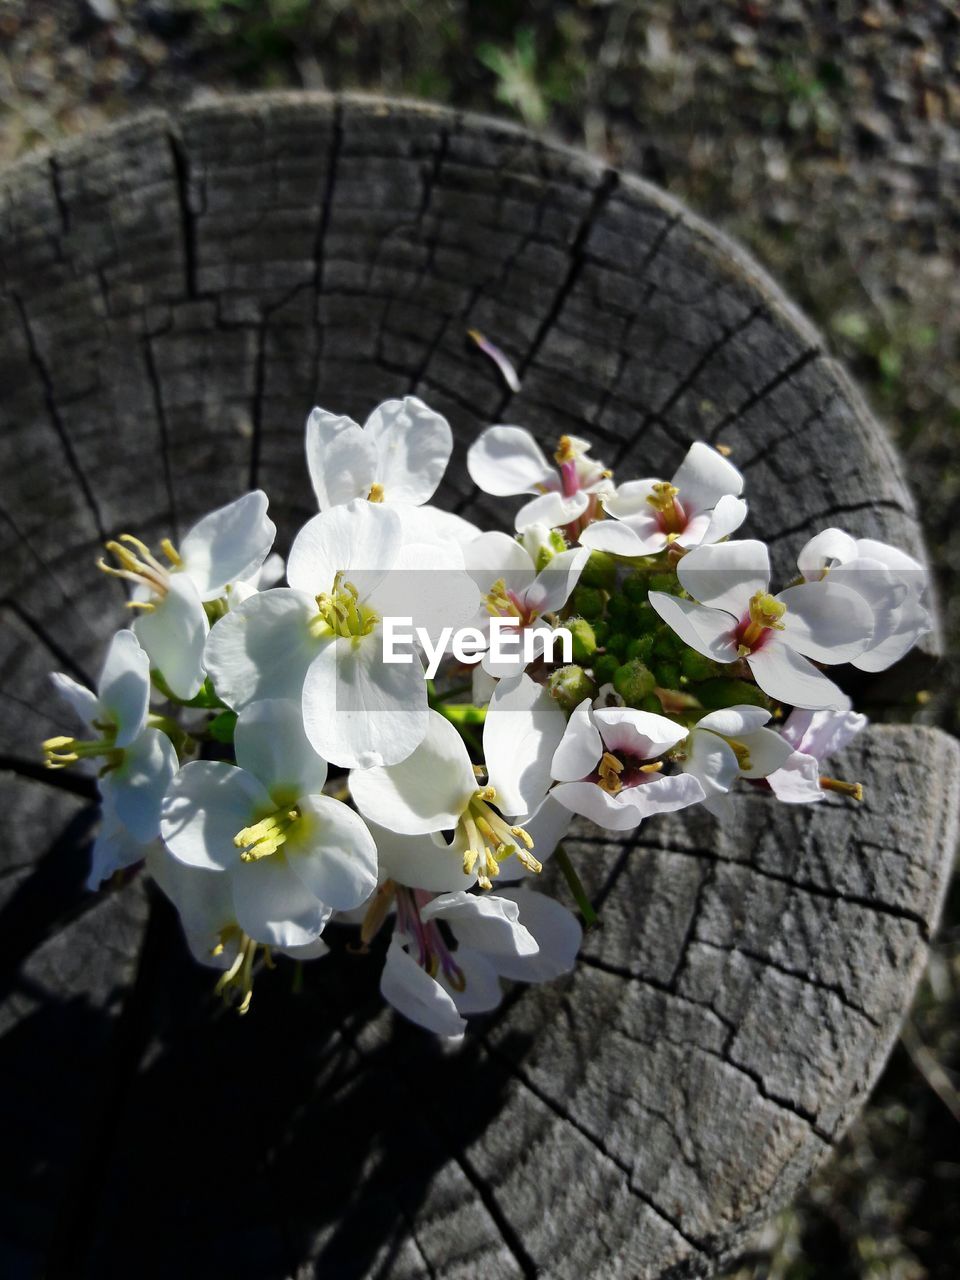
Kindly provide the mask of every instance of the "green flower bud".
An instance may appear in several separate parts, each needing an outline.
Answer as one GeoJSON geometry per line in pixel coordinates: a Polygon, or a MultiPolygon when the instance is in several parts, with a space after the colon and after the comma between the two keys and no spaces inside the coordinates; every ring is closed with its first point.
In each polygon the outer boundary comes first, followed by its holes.
{"type": "Polygon", "coordinates": [[[649,665],[654,645],[654,637],[650,633],[633,638],[629,643],[626,652],[628,659],[637,659],[649,665]]]}
{"type": "Polygon", "coordinates": [[[607,616],[613,626],[619,630],[626,630],[632,627],[633,608],[623,595],[612,595],[607,603],[607,616]]]}
{"type": "Polygon", "coordinates": [[[697,686],[696,693],[701,704],[707,711],[711,711],[739,704],[754,705],[769,709],[773,706],[770,699],[753,683],[739,679],[720,677],[708,680],[697,686]]]}
{"type": "Polygon", "coordinates": [[[632,604],[637,605],[645,603],[647,599],[648,587],[648,577],[644,575],[633,573],[624,580],[622,589],[623,593],[632,604]]]}
{"type": "Polygon", "coordinates": [[[681,656],[681,672],[689,681],[700,681],[709,679],[718,675],[719,671],[718,665],[710,659],[691,648],[686,648],[681,656]]]}
{"type": "Polygon", "coordinates": [[[652,633],[662,626],[662,621],[651,606],[647,603],[636,604],[632,609],[630,614],[631,628],[635,633],[641,634],[652,633]]]}
{"type": "Polygon", "coordinates": [[[575,612],[590,620],[597,619],[603,614],[606,601],[606,595],[601,589],[582,585],[578,585],[573,593],[571,604],[575,612]]]}
{"type": "Polygon", "coordinates": [[[618,631],[609,635],[605,647],[608,652],[618,656],[620,662],[626,654],[629,643],[629,635],[622,631],[618,631]]]}
{"type": "Polygon", "coordinates": [[[675,573],[658,573],[650,576],[649,583],[649,590],[664,592],[675,595],[681,594],[682,590],[677,577],[675,573]]]}
{"type": "Polygon", "coordinates": [[[590,556],[579,578],[580,585],[611,591],[615,589],[617,576],[617,563],[613,557],[602,551],[592,551],[590,556]]]}
{"type": "Polygon", "coordinates": [[[608,622],[604,619],[592,620],[594,633],[598,646],[605,646],[610,632],[610,627],[608,622]]]}
{"type": "Polygon", "coordinates": [[[654,714],[663,715],[664,711],[662,704],[656,694],[651,693],[641,700],[637,708],[654,714]]]}
{"type": "Polygon", "coordinates": [[[608,653],[597,658],[593,664],[594,679],[599,686],[613,682],[616,672],[621,664],[619,658],[612,654],[608,653]]]}
{"type": "Polygon", "coordinates": [[[580,665],[572,664],[558,669],[548,677],[547,687],[551,695],[559,704],[568,715],[586,698],[592,699],[596,694],[596,685],[584,669],[580,665]]]}
{"type": "Polygon", "coordinates": [[[636,707],[644,698],[653,693],[655,682],[653,674],[641,661],[635,659],[620,666],[615,673],[613,683],[615,688],[627,705],[636,707]]]}
{"type": "Polygon", "coordinates": [[[681,672],[678,664],[669,662],[660,662],[655,666],[656,684],[660,687],[666,689],[679,689],[681,682],[681,672]]]}
{"type": "Polygon", "coordinates": [[[578,663],[588,663],[597,649],[597,642],[593,628],[588,620],[584,618],[573,618],[564,624],[572,636],[572,649],[574,661],[578,663]]]}

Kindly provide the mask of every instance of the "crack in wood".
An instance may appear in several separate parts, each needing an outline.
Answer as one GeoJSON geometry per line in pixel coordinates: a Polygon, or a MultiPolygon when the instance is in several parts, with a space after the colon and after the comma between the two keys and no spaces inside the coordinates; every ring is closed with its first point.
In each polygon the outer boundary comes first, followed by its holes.
{"type": "Polygon", "coordinates": [[[27,344],[30,362],[39,380],[50,421],[58,437],[65,456],[91,516],[100,542],[106,541],[107,534],[100,509],[92,488],[80,464],[55,397],[53,379],[41,354],[24,304],[19,294],[11,291],[10,296],[16,309],[27,344]]]}

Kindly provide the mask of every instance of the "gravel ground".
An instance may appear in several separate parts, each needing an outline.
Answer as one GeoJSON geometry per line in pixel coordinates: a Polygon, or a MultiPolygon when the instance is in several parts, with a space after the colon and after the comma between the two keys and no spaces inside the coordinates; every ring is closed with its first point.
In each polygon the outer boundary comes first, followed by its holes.
{"type": "MultiPolygon", "coordinates": [[[[960,730],[960,678],[958,672],[960,525],[960,310],[954,305],[960,242],[960,8],[938,0],[916,3],[792,0],[624,3],[614,0],[469,3],[465,0],[319,0],[0,0],[0,163],[146,105],[173,105],[243,88],[290,86],[381,89],[512,116],[649,176],[749,246],[825,331],[899,441],[920,506],[940,584],[949,655],[931,699],[915,715],[960,730]]],[[[955,1216],[960,1186],[960,898],[955,890],[925,983],[904,1034],[870,1105],[825,1174],[767,1232],[736,1273],[740,1280],[870,1277],[953,1280],[960,1274],[960,1233],[955,1216]]]]}

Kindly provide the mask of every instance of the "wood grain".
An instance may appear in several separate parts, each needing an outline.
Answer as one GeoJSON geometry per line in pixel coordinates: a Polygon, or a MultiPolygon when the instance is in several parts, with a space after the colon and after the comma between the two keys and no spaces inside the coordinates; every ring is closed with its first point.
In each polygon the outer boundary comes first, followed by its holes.
{"type": "MultiPolygon", "coordinates": [[[[0,763],[6,837],[0,845],[0,1075],[5,1156],[0,1192],[0,1257],[15,1276],[454,1277],[704,1277],[810,1175],[857,1112],[882,1066],[923,965],[955,846],[959,763],[955,743],[931,729],[873,727],[837,768],[868,788],[860,809],[831,799],[812,810],[775,808],[761,793],[742,796],[728,828],[698,814],[652,821],[624,842],[581,830],[571,848],[604,915],[573,977],[541,990],[518,990],[452,1054],[381,1009],[376,958],[337,954],[309,970],[300,996],[283,968],[262,977],[249,1019],[218,1014],[207,975],[188,962],[171,913],[137,887],[95,899],[81,889],[95,816],[85,784],[38,771],[37,743],[65,722],[46,679],[51,669],[96,673],[106,637],[124,618],[118,591],[91,568],[103,537],[129,529],[154,542],[254,484],[267,488],[283,544],[313,508],[302,456],[303,418],[313,403],[361,417],[383,396],[415,392],[451,418],[457,451],[438,501],[494,526],[505,513],[466,481],[464,449],[493,420],[527,425],[546,442],[572,429],[627,474],[669,474],[693,438],[725,443],[748,476],[752,531],[770,540],[781,575],[807,535],[829,522],[923,553],[914,507],[892,446],[815,331],[743,252],[652,186],[505,125],[436,108],[353,97],[267,95],[134,119],[0,173],[0,763]],[[509,353],[524,381],[514,396],[465,335],[477,327],[509,353]]],[[[913,669],[862,690],[875,703],[917,674],[913,669]]]]}

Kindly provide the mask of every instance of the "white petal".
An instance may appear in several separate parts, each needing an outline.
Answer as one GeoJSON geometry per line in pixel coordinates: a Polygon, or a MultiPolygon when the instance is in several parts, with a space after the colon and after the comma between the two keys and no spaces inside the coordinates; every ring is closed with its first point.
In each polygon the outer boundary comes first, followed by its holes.
{"type": "Polygon", "coordinates": [[[403,948],[395,934],[388,949],[380,984],[380,991],[384,999],[400,1013],[414,1023],[444,1037],[459,1038],[465,1033],[466,1022],[460,1015],[451,995],[429,976],[403,948]]]}
{"type": "Polygon", "coordinates": [[[305,733],[316,750],[328,761],[346,768],[361,768],[394,764],[406,758],[422,740],[427,728],[427,691],[421,664],[416,655],[410,664],[388,664],[383,661],[382,637],[379,628],[356,641],[341,637],[329,643],[311,664],[304,681],[302,707],[305,733]]]}
{"type": "Polygon", "coordinates": [[[308,469],[320,511],[324,511],[359,498],[365,500],[376,477],[377,457],[375,443],[366,437],[360,426],[348,417],[336,415],[316,407],[308,417],[306,427],[306,453],[308,469]]]}
{"type": "Polygon", "coordinates": [[[770,712],[760,707],[744,704],[739,704],[708,713],[697,722],[696,729],[706,729],[727,737],[739,738],[746,733],[750,733],[765,726],[770,719],[770,712]]]}
{"type": "Polygon", "coordinates": [[[842,709],[849,704],[845,694],[807,659],[776,637],[762,648],[749,655],[746,660],[759,687],[772,698],[793,707],[842,709]]]}
{"type": "Polygon", "coordinates": [[[276,535],[276,527],[267,515],[268,499],[263,491],[255,490],[204,517],[185,536],[180,548],[182,569],[193,581],[202,600],[213,600],[220,596],[228,583],[248,578],[260,568],[269,553],[276,535]]]}
{"type": "Polygon", "coordinates": [[[595,770],[603,752],[603,744],[598,727],[595,722],[590,699],[585,697],[574,710],[567,724],[564,735],[553,756],[551,770],[554,779],[564,782],[578,781],[587,777],[595,770]]]}
{"type": "Polygon", "coordinates": [[[147,728],[126,748],[120,766],[103,776],[100,783],[102,794],[111,796],[117,815],[138,841],[145,842],[156,839],[160,833],[160,813],[165,794],[178,768],[177,754],[169,738],[158,729],[147,728]]]}
{"type": "Polygon", "coordinates": [[[514,523],[517,530],[521,531],[533,524],[542,523],[550,527],[557,527],[571,523],[586,511],[590,502],[590,496],[585,490],[567,496],[555,491],[538,496],[524,504],[516,514],[514,523]]]}
{"type": "Polygon", "coordinates": [[[830,528],[823,531],[808,541],[801,550],[797,558],[797,565],[804,577],[810,579],[819,579],[823,571],[834,563],[844,564],[857,558],[857,543],[851,536],[836,528],[830,528]]]}
{"type": "Polygon", "coordinates": [[[646,478],[626,482],[616,487],[615,491],[604,498],[603,505],[605,511],[619,520],[633,521],[636,517],[645,516],[656,524],[656,519],[652,506],[647,500],[653,493],[654,485],[662,482],[654,478],[646,478]]]}
{"type": "Polygon", "coordinates": [[[249,863],[239,863],[229,875],[237,921],[242,929],[253,939],[267,945],[285,948],[307,945],[319,936],[331,914],[329,907],[314,896],[294,873],[282,851],[249,863]]]}
{"type": "Polygon", "coordinates": [[[418,835],[455,827],[477,786],[469,756],[457,729],[438,712],[429,710],[425,735],[415,750],[401,763],[354,771],[350,777],[351,794],[362,814],[380,825],[403,834],[418,835]]]}
{"type": "Polygon", "coordinates": [[[125,747],[137,737],[143,728],[148,712],[151,685],[149,656],[141,647],[133,631],[124,628],[114,635],[107,653],[99,683],[99,707],[117,727],[116,746],[125,747]]]}
{"type": "Polygon", "coordinates": [[[782,620],[783,626],[782,637],[792,648],[817,661],[832,664],[849,661],[863,653],[873,633],[873,615],[865,600],[859,595],[829,579],[788,588],[776,597],[788,609],[782,620]]]}
{"type": "Polygon", "coordinates": [[[673,747],[687,735],[687,728],[661,715],[627,707],[607,707],[594,710],[594,719],[606,748],[612,752],[622,751],[633,757],[643,760],[653,759],[673,747]]]}
{"type": "Polygon", "coordinates": [[[650,591],[648,597],[649,603],[658,614],[685,643],[700,653],[722,663],[731,662],[737,659],[738,647],[734,639],[735,625],[734,620],[729,613],[700,605],[693,601],[685,600],[662,592],[650,591]]]}
{"type": "Polygon", "coordinates": [[[173,855],[189,865],[221,871],[240,863],[240,855],[233,838],[259,815],[266,815],[272,808],[270,797],[257,780],[243,770],[221,762],[196,761],[186,764],[172,780],[162,804],[160,829],[162,837],[173,855]]]}
{"type": "Polygon", "coordinates": [[[467,467],[472,480],[484,491],[495,496],[503,496],[534,492],[541,488],[556,488],[560,484],[556,468],[549,463],[542,450],[530,432],[516,426],[498,425],[486,429],[468,450],[467,467]]]}
{"type": "Polygon", "coordinates": [[[704,544],[713,544],[727,537],[741,527],[747,515],[747,503],[742,499],[728,495],[721,498],[714,509],[709,514],[709,522],[705,530],[700,536],[699,541],[704,544]]]}
{"type": "Polygon", "coordinates": [[[322,795],[302,796],[299,803],[301,817],[292,830],[285,847],[289,866],[310,892],[336,910],[350,910],[364,902],[376,888],[378,871],[377,850],[372,836],[360,816],[341,801],[322,795]]]}
{"type": "Polygon", "coordinates": [[[797,751],[812,756],[819,761],[844,748],[868,723],[866,716],[846,709],[837,712],[829,710],[814,711],[800,709],[792,711],[782,727],[782,735],[797,751]]]}
{"type": "Polygon", "coordinates": [[[533,606],[540,615],[561,610],[574,589],[589,558],[589,549],[584,546],[558,553],[539,574],[535,582],[524,594],[524,599],[533,606]]]}
{"type": "Polygon", "coordinates": [[[769,774],[766,780],[778,800],[785,803],[813,803],[821,801],[825,794],[820,785],[820,772],[818,760],[810,755],[795,751],[781,768],[769,774]]]}
{"type": "Polygon", "coordinates": [[[317,654],[330,641],[312,636],[310,626],[317,613],[316,601],[309,594],[285,588],[276,588],[253,595],[217,622],[209,633],[204,654],[204,662],[218,696],[228,705],[239,711],[254,701],[265,699],[292,699],[299,703],[307,670],[317,654]]]}
{"type": "MultiPolygon", "coordinates": [[[[543,803],[532,817],[523,819],[523,828],[533,841],[533,854],[542,863],[546,863],[569,831],[572,821],[571,813],[548,793],[543,803]]],[[[535,878],[538,873],[528,871],[521,863],[514,852],[500,862],[500,874],[497,892],[501,892],[499,886],[509,881],[535,878]]]]}
{"type": "Polygon", "coordinates": [[[463,989],[458,991],[450,983],[442,968],[438,972],[437,979],[450,994],[461,1014],[466,1015],[488,1012],[498,1007],[503,997],[503,992],[496,969],[488,957],[468,947],[460,947],[454,955],[454,960],[463,977],[463,989]]]}
{"type": "Polygon", "coordinates": [[[424,906],[419,913],[424,924],[431,919],[442,920],[450,927],[458,943],[490,955],[523,956],[536,954],[538,948],[535,939],[519,921],[519,909],[515,901],[490,893],[476,895],[460,891],[439,896],[424,906]]]}
{"type": "Polygon", "coordinates": [[[192,578],[184,572],[170,575],[166,596],[154,601],[154,611],[140,614],[133,627],[137,638],[149,656],[151,665],[159,669],[172,692],[186,701],[196,696],[204,680],[204,646],[209,629],[206,613],[192,578]]]}
{"type": "Polygon", "coordinates": [[[642,819],[656,814],[674,812],[704,800],[705,792],[698,779],[688,774],[678,773],[667,776],[653,775],[653,781],[625,789],[617,796],[622,798],[625,804],[636,809],[642,819]]]}
{"type": "Polygon", "coordinates": [[[205,940],[207,952],[215,945],[219,931],[236,923],[229,877],[210,870],[187,865],[176,858],[158,842],[152,845],[147,857],[147,871],[177,909],[186,933],[195,937],[199,941],[205,940]]]}
{"type": "Polygon", "coordinates": [[[763,778],[782,767],[793,753],[793,748],[780,734],[768,729],[760,729],[744,735],[739,740],[748,748],[750,767],[741,770],[742,777],[749,779],[763,778]]]}
{"type": "Polygon", "coordinates": [[[520,921],[534,937],[540,949],[534,955],[519,957],[497,956],[495,966],[500,975],[509,979],[527,982],[543,982],[553,980],[571,971],[574,967],[582,940],[582,929],[575,915],[546,894],[524,887],[498,889],[498,896],[513,900],[519,907],[520,921]]]}
{"type": "Polygon", "coordinates": [[[464,565],[481,592],[487,593],[496,581],[502,578],[509,589],[521,592],[536,579],[536,570],[532,559],[525,547],[515,538],[498,531],[490,531],[481,535],[463,548],[464,565]]]}
{"type": "Polygon", "coordinates": [[[742,492],[744,481],[740,472],[725,458],[713,448],[701,442],[696,442],[691,445],[685,458],[672,479],[672,484],[679,489],[678,498],[688,518],[701,512],[713,509],[725,495],[737,496],[742,492]]]}
{"type": "Polygon", "coordinates": [[[452,434],[448,421],[414,396],[407,396],[402,400],[389,400],[380,405],[370,416],[364,426],[364,435],[373,441],[377,456],[376,480],[384,486],[384,501],[418,505],[428,501],[441,481],[452,451],[452,434]]]}
{"type": "Polygon", "coordinates": [[[451,845],[438,833],[411,835],[399,834],[368,820],[368,824],[376,844],[381,876],[406,886],[436,893],[443,893],[467,888],[476,883],[476,872],[468,875],[463,872],[463,859],[467,843],[459,827],[451,845]]]}
{"type": "Polygon", "coordinates": [[[504,815],[518,816],[534,812],[541,804],[549,786],[551,761],[564,733],[566,722],[562,711],[545,687],[538,684],[524,674],[514,679],[501,681],[491,700],[483,729],[483,746],[489,784],[497,790],[495,804],[504,815]]]}
{"type": "Polygon", "coordinates": [[[443,546],[427,543],[402,545],[390,573],[383,576],[367,597],[368,603],[381,618],[409,618],[403,629],[405,633],[422,628],[436,644],[445,628],[457,629],[474,620],[480,605],[480,594],[476,584],[463,568],[463,549],[453,542],[443,546]]]}
{"type": "Polygon", "coordinates": [[[150,847],[138,841],[120,819],[110,803],[105,803],[101,817],[100,830],[92,848],[91,867],[86,883],[88,889],[95,890],[118,870],[135,865],[144,859],[150,847]]]}
{"type": "Polygon", "coordinates": [[[690,733],[686,759],[683,764],[683,770],[699,780],[707,798],[729,792],[739,773],[737,757],[731,747],[717,734],[702,730],[699,726],[690,733]]]}
{"type": "Polygon", "coordinates": [[[416,506],[394,502],[391,506],[401,519],[403,542],[431,542],[443,545],[454,543],[463,546],[480,535],[480,531],[474,524],[455,514],[427,504],[416,506]]]}
{"type": "Polygon", "coordinates": [[[301,797],[322,791],[327,775],[327,762],[314,751],[304,732],[300,702],[287,699],[268,699],[249,704],[238,717],[234,737],[235,763],[259,780],[277,803],[294,803],[301,797]]]}
{"type": "Polygon", "coordinates": [[[628,523],[615,520],[603,520],[592,523],[580,536],[580,544],[591,549],[625,557],[635,557],[655,554],[667,546],[667,537],[654,519],[641,523],[639,519],[628,523]]]}
{"type": "Polygon", "coordinates": [[[401,541],[401,521],[387,505],[355,500],[346,505],[333,507],[308,521],[294,539],[287,565],[287,578],[290,586],[314,596],[332,590],[336,576],[343,573],[345,581],[355,581],[364,599],[395,562],[401,541]],[[362,576],[362,582],[356,582],[357,576],[362,576]]]}
{"type": "Polygon", "coordinates": [[[646,817],[659,812],[671,812],[703,800],[705,791],[696,777],[681,773],[625,789],[613,797],[592,782],[573,782],[559,784],[550,794],[573,812],[581,814],[608,830],[625,830],[634,828],[646,817]]]}
{"type": "Polygon", "coordinates": [[[100,714],[100,704],[96,695],[67,674],[53,671],[50,677],[53,685],[59,696],[64,699],[86,726],[91,727],[100,714]]]}
{"type": "Polygon", "coordinates": [[[712,545],[701,545],[683,557],[676,568],[680,584],[694,599],[707,606],[726,611],[739,620],[745,615],[750,599],[755,593],[767,591],[770,574],[769,555],[765,544],[756,540],[742,540],[712,545]]]}

